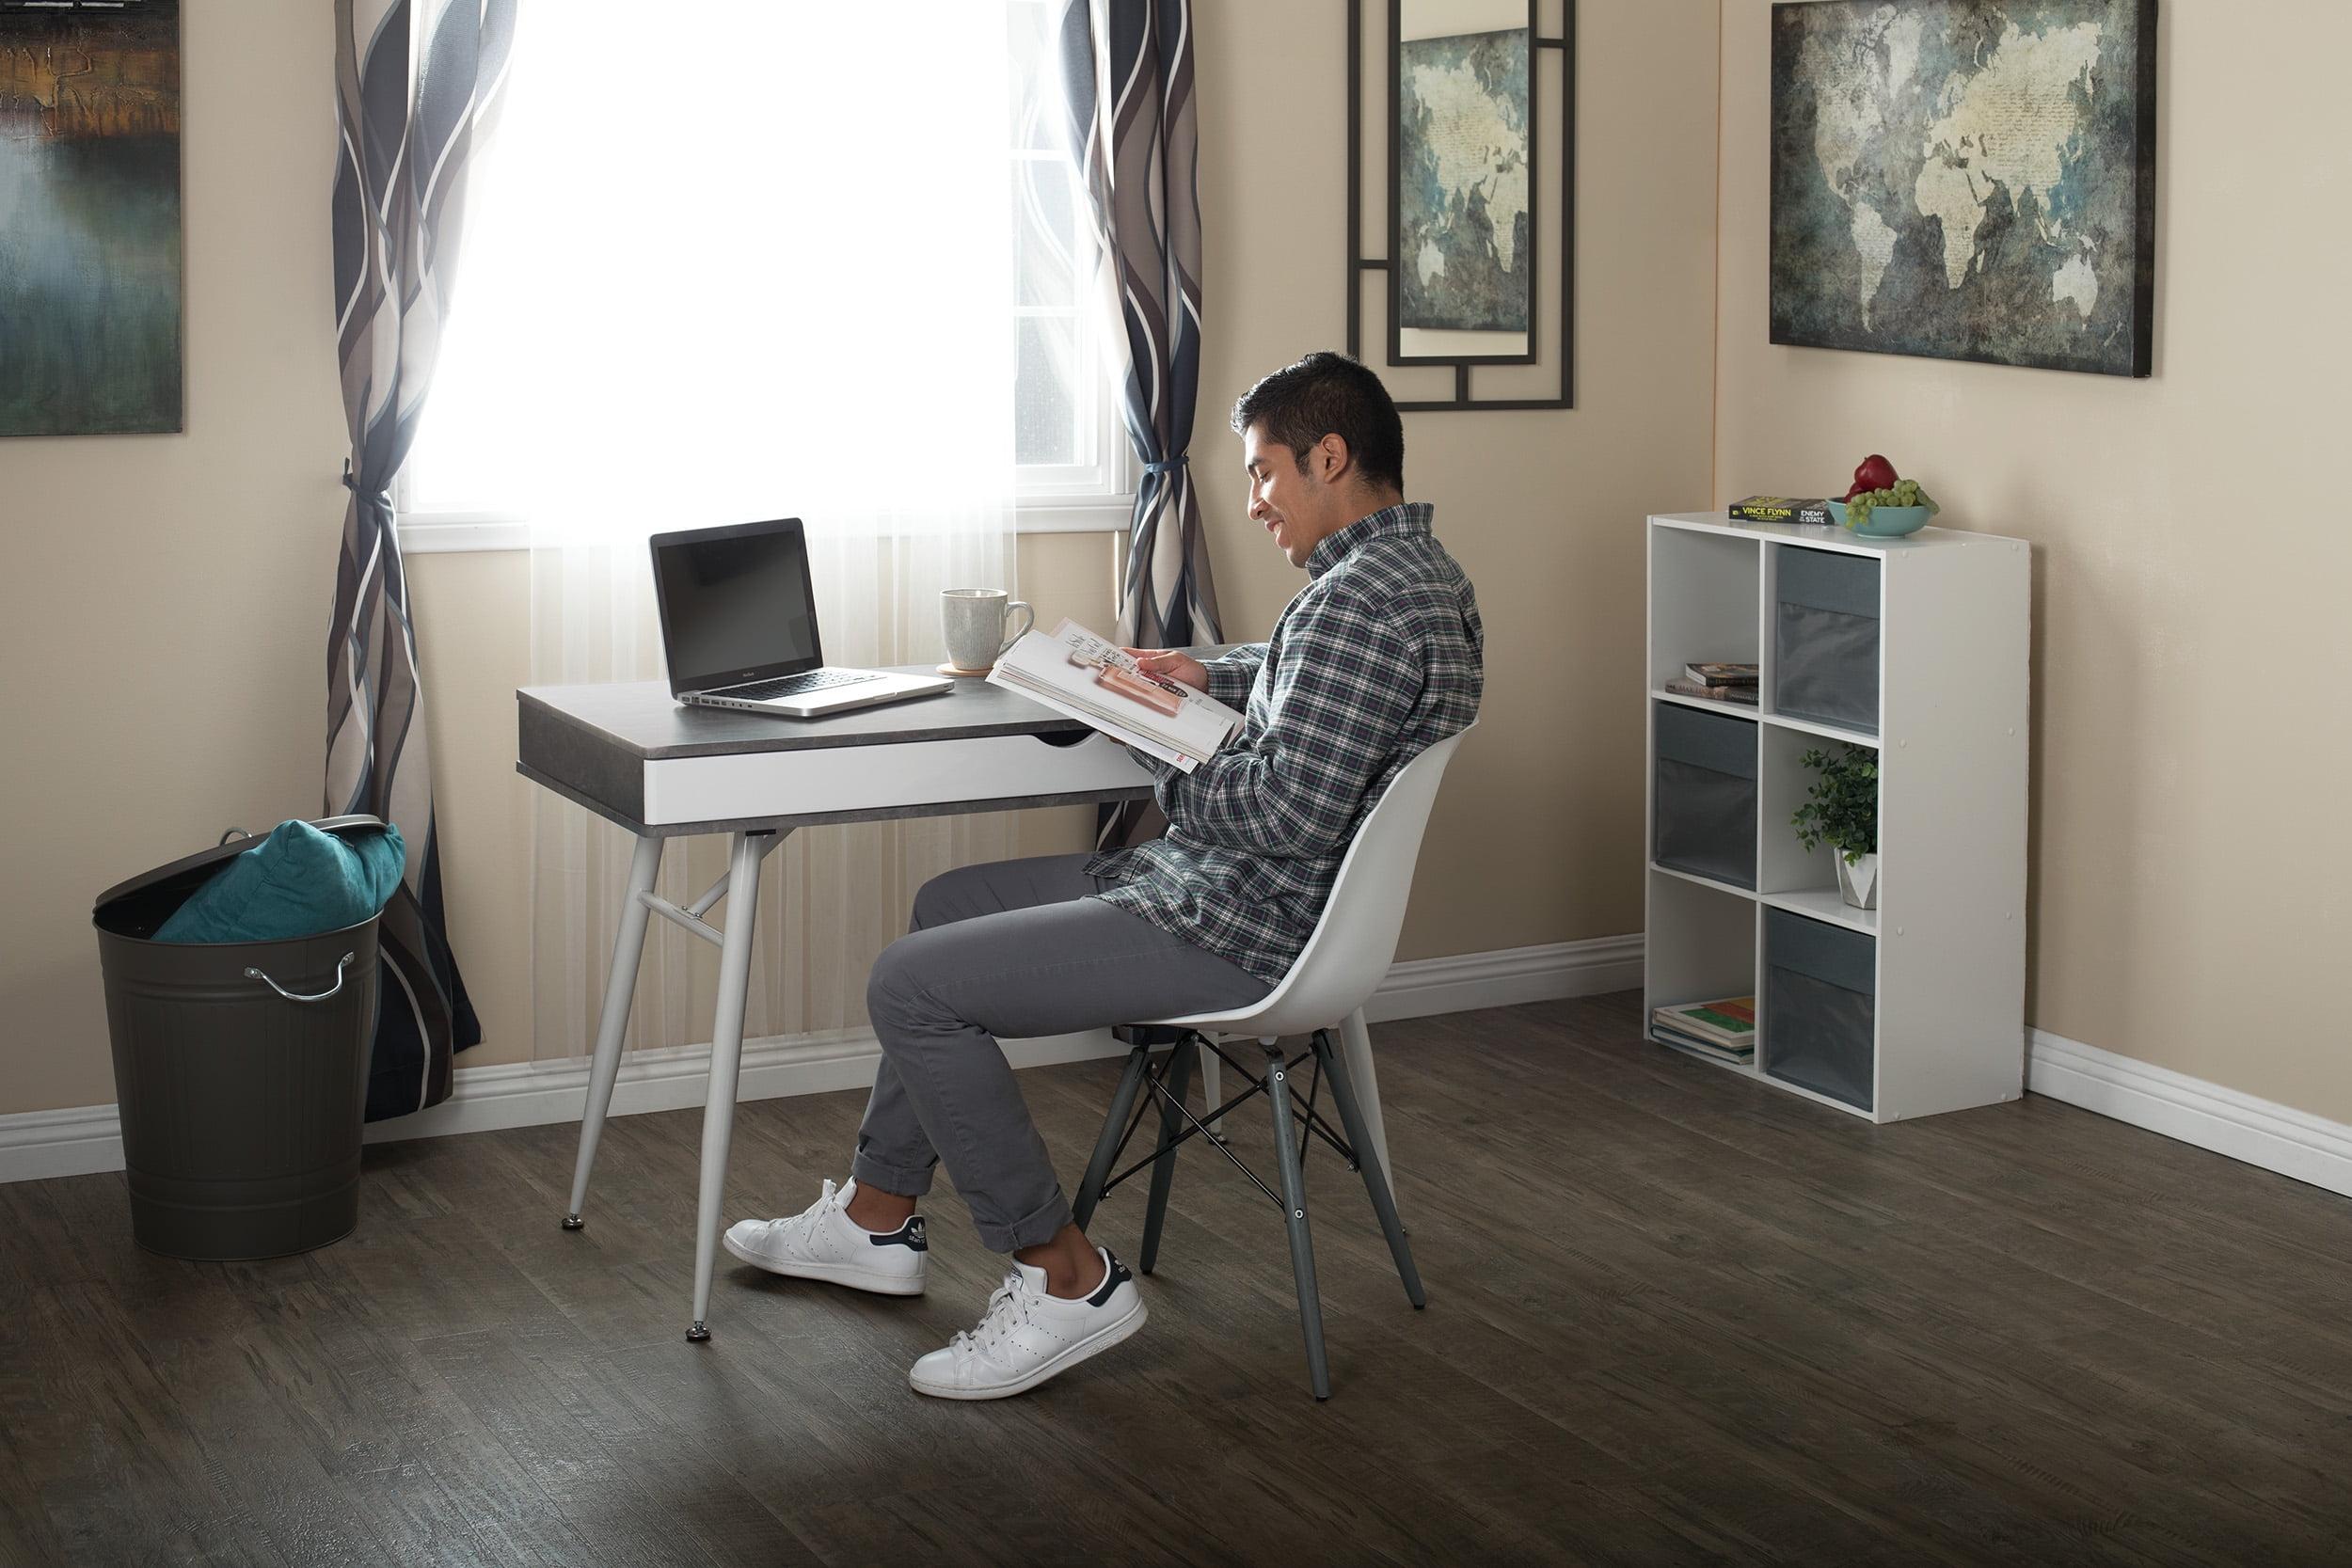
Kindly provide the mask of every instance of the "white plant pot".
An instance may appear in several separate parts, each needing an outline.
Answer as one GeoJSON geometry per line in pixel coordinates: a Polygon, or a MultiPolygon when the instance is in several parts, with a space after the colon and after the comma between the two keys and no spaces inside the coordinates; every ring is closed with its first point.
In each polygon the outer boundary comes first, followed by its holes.
{"type": "Polygon", "coordinates": [[[1855,863],[1849,864],[1843,851],[1834,849],[1841,895],[1847,904],[1856,908],[1868,910],[1877,908],[1879,856],[1875,853],[1863,854],[1855,863]]]}

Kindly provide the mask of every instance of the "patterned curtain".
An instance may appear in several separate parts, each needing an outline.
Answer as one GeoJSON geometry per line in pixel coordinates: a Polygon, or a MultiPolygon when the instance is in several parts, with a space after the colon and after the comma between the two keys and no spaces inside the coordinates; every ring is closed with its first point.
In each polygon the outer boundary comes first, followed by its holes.
{"type": "Polygon", "coordinates": [[[1199,378],[1201,254],[1191,0],[1067,0],[1056,38],[1071,118],[1071,147],[1089,194],[1116,352],[1123,356],[1122,409],[1127,430],[1144,467],[1134,515],[1117,636],[1134,646],[1182,646],[1221,640],[1212,573],[1188,459],[1199,378]]]}
{"type": "Polygon", "coordinates": [[[407,453],[428,386],[459,246],[467,167],[502,86],[515,27],[516,0],[337,0],[338,161],[332,195],[333,261],[342,382],[352,447],[343,480],[349,489],[329,641],[326,810],[332,815],[366,813],[398,823],[408,847],[405,879],[380,922],[383,975],[366,1113],[370,1121],[416,1111],[449,1097],[453,1052],[480,1042],[480,1027],[447,942],[418,653],[389,487],[407,453]]]}

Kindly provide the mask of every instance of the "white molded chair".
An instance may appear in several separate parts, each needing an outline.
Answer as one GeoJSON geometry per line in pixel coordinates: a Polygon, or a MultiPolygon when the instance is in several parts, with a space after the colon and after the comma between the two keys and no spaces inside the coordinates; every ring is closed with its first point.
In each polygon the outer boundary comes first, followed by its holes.
{"type": "Polygon", "coordinates": [[[1363,1006],[1393,961],[1419,849],[1444,768],[1469,729],[1429,746],[1399,771],[1359,831],[1343,861],[1322,916],[1288,974],[1263,1000],[1243,1010],[1135,1022],[1186,1031],[1153,1071],[1146,1044],[1134,1047],[1073,1207],[1082,1228],[1107,1189],[1150,1165],[1152,1175],[1139,1264],[1146,1275],[1154,1268],[1177,1147],[1200,1132],[1284,1211],[1312,1390],[1318,1401],[1328,1398],[1329,1384],[1301,1169],[1305,1135],[1321,1136],[1360,1172],[1410,1302],[1419,1310],[1426,1298],[1394,1205],[1363,1006]],[[1279,1196],[1223,1145],[1213,1130],[1224,1112],[1261,1092],[1268,1096],[1281,1191],[1279,1196]],[[1161,1104],[1160,1134],[1154,1153],[1114,1178],[1109,1170],[1145,1114],[1136,1103],[1147,1084],[1161,1104]],[[1314,1111],[1312,1088],[1298,1112],[1290,1071],[1311,1055],[1318,1084],[1327,1075],[1346,1135],[1343,1142],[1314,1111]],[[1263,1079],[1224,1056],[1214,1037],[1255,1037],[1266,1054],[1263,1079]],[[1184,1104],[1196,1044],[1209,1077],[1205,1115],[1197,1117],[1184,1104]],[[1253,1085],[1229,1103],[1217,1104],[1213,1063],[1231,1065],[1253,1085]],[[1279,1038],[1311,1034],[1310,1051],[1287,1059],[1279,1038]],[[1331,1050],[1330,1029],[1340,1028],[1343,1051],[1331,1050]]]}

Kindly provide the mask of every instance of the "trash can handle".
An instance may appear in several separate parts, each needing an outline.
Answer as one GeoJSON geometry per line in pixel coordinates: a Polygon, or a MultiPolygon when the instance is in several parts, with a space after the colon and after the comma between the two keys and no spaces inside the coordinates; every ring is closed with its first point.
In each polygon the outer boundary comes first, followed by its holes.
{"type": "Polygon", "coordinates": [[[305,995],[289,991],[257,967],[247,967],[244,972],[246,978],[261,979],[281,997],[292,1002],[307,1004],[320,1003],[331,999],[342,989],[345,967],[356,958],[356,952],[347,952],[339,962],[335,985],[327,991],[312,995],[305,995]]]}

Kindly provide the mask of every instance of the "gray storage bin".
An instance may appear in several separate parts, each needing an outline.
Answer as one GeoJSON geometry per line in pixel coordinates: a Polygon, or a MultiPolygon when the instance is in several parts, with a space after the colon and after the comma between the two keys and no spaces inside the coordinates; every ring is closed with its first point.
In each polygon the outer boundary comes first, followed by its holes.
{"type": "Polygon", "coordinates": [[[1868,934],[1816,921],[1778,909],[1766,910],[1766,963],[1761,1022],[1763,1071],[1867,1111],[1874,1101],[1875,939],[1868,934]]]}
{"type": "Polygon", "coordinates": [[[1879,729],[1880,562],[1873,558],[1782,546],[1778,555],[1773,706],[1779,713],[1874,735],[1879,729]]]}
{"type": "Polygon", "coordinates": [[[1756,885],[1757,731],[1754,721],[1705,713],[1676,705],[1656,704],[1656,768],[1653,857],[1658,863],[1749,889],[1756,885]]]}
{"type": "MultiPolygon", "coordinates": [[[[218,1260],[267,1258],[316,1248],[349,1234],[357,1225],[363,1108],[377,990],[378,916],[341,930],[284,940],[230,943],[161,942],[152,933],[229,859],[262,841],[249,839],[179,861],[106,891],[94,908],[116,1079],[134,1240],[143,1248],[175,1258],[218,1260]]],[[[326,832],[374,832],[382,826],[374,817],[349,816],[313,823],[326,832]]]]}

